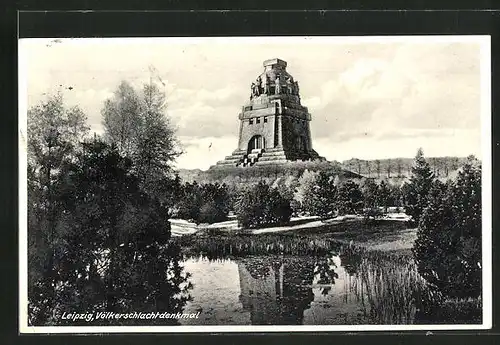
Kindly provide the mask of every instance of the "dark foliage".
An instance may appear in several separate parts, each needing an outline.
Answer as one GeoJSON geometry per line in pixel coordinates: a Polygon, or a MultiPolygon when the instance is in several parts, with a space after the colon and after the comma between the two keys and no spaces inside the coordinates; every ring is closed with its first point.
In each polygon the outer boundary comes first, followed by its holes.
{"type": "Polygon", "coordinates": [[[209,183],[201,185],[196,182],[190,183],[185,183],[182,187],[181,195],[176,204],[177,211],[176,216],[180,218],[193,221],[197,223],[214,223],[227,220],[227,218],[232,201],[231,196],[226,185],[217,183],[209,183]]]}
{"type": "Polygon", "coordinates": [[[414,165],[412,168],[412,173],[409,184],[405,189],[406,193],[405,198],[406,203],[405,206],[405,212],[412,218],[413,222],[418,224],[421,215],[428,202],[428,195],[434,180],[434,175],[429,165],[423,155],[422,149],[419,149],[415,158],[414,165]]]}
{"type": "Polygon", "coordinates": [[[62,172],[56,182],[53,198],[57,216],[51,222],[44,218],[38,204],[32,205],[30,232],[36,255],[30,258],[29,307],[29,322],[35,325],[49,325],[65,323],[59,316],[66,310],[127,312],[132,311],[180,311],[188,297],[185,293],[189,287],[186,276],[178,262],[179,250],[169,244],[170,232],[168,225],[169,212],[167,207],[141,190],[138,179],[130,171],[132,165],[130,161],[119,154],[117,149],[99,140],[94,140],[83,145],[81,152],[77,153],[74,160],[65,162],[61,168],[62,172]]]}
{"type": "Polygon", "coordinates": [[[338,186],[337,193],[337,205],[338,213],[342,215],[345,214],[356,214],[360,213],[363,207],[363,195],[360,188],[358,184],[351,180],[348,180],[338,186]]]}
{"type": "Polygon", "coordinates": [[[421,275],[428,281],[436,286],[445,294],[451,297],[478,297],[481,290],[481,168],[472,163],[468,163],[464,166],[455,183],[442,184],[438,182],[434,182],[430,191],[428,205],[424,210],[419,224],[418,235],[414,248],[414,255],[418,262],[418,268],[421,275]]]}
{"type": "Polygon", "coordinates": [[[241,194],[236,205],[236,212],[238,217],[238,221],[240,225],[246,228],[251,228],[269,225],[278,225],[287,223],[290,219],[292,212],[290,202],[280,194],[278,190],[270,187],[264,183],[259,183],[256,187],[245,191],[241,194]]]}
{"type": "Polygon", "coordinates": [[[311,197],[310,204],[310,214],[319,216],[322,219],[326,219],[335,215],[337,203],[337,187],[335,184],[335,175],[324,171],[321,171],[316,178],[311,197]]]}

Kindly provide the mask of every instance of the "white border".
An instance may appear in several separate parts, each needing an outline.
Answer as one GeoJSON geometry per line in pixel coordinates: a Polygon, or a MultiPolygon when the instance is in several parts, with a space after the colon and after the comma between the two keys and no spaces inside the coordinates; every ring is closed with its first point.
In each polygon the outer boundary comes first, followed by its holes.
{"type": "Polygon", "coordinates": [[[215,44],[231,44],[244,42],[253,44],[286,43],[315,44],[319,43],[340,44],[379,43],[439,43],[466,42],[479,44],[481,53],[481,83],[482,177],[482,233],[483,323],[479,325],[331,325],[313,326],[309,325],[289,326],[255,326],[251,325],[235,326],[64,326],[28,327],[27,298],[27,153],[26,149],[27,109],[27,55],[26,42],[48,43],[54,40],[49,38],[37,39],[22,39],[18,41],[19,55],[19,120],[18,124],[19,136],[19,307],[19,333],[143,333],[230,332],[309,332],[332,331],[405,331],[428,330],[467,330],[490,329],[492,325],[492,227],[491,190],[492,186],[491,161],[491,36],[485,36],[467,35],[469,36],[364,36],[342,37],[255,37],[159,38],[94,38],[62,39],[65,44],[102,44],[117,43],[124,44],[137,43],[152,44],[165,43],[172,44],[189,42],[195,44],[209,42],[215,44]]]}
{"type": "Polygon", "coordinates": [[[483,325],[487,328],[492,328],[492,249],[493,245],[492,240],[492,154],[491,122],[492,120],[491,103],[491,36],[482,36],[481,45],[481,57],[480,78],[481,91],[480,95],[481,99],[481,129],[482,133],[481,137],[482,167],[482,184],[481,188],[482,202],[482,253],[483,309],[483,325]]]}

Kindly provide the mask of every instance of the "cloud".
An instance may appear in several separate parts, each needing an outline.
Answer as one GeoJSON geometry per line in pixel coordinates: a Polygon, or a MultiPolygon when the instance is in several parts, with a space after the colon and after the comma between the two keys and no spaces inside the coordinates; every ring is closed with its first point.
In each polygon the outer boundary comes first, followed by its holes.
{"type": "Polygon", "coordinates": [[[231,154],[237,147],[237,136],[213,137],[208,136],[201,138],[196,138],[189,136],[185,137],[181,136],[179,139],[184,153],[177,159],[176,165],[181,168],[190,169],[200,169],[205,170],[218,161],[231,154]]]}
{"type": "Polygon", "coordinates": [[[237,134],[239,126],[238,113],[239,107],[226,106],[214,107],[201,102],[197,102],[189,106],[183,108],[173,109],[169,108],[168,112],[173,122],[178,128],[179,135],[186,136],[191,136],[196,138],[213,137],[219,137],[233,134],[237,134]]]}
{"type": "Polygon", "coordinates": [[[225,87],[214,90],[208,90],[204,88],[200,88],[198,89],[194,88],[190,89],[185,88],[173,89],[169,98],[169,102],[184,104],[189,103],[193,101],[205,103],[209,103],[214,102],[218,103],[227,101],[231,96],[234,96],[235,90],[229,87],[225,87]]]}
{"type": "Polygon", "coordinates": [[[312,131],[318,139],[324,137],[336,142],[358,137],[360,133],[368,133],[383,132],[389,129],[479,128],[479,114],[480,110],[479,93],[479,65],[478,54],[471,53],[471,47],[460,45],[444,45],[419,48],[411,45],[404,45],[394,51],[393,56],[377,59],[360,57],[356,59],[341,73],[336,78],[324,81],[319,88],[319,95],[303,100],[306,107],[311,102],[310,110],[313,116],[312,131]]]}
{"type": "Polygon", "coordinates": [[[416,152],[419,147],[423,148],[426,156],[466,156],[472,154],[481,158],[480,133],[474,130],[435,130],[434,132],[420,131],[399,134],[395,132],[378,135],[374,137],[358,135],[357,137],[352,137],[348,140],[333,142],[327,138],[319,138],[314,141],[313,146],[318,153],[328,159],[341,161],[352,158],[367,159],[379,159],[386,158],[405,157],[409,158],[414,157],[416,152]]]}

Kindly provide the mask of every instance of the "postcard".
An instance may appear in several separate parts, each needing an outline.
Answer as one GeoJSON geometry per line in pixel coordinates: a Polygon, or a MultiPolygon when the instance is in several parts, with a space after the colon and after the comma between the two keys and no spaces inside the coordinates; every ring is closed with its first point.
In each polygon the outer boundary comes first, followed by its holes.
{"type": "Polygon", "coordinates": [[[315,37],[55,38],[19,39],[19,263],[19,321],[21,333],[392,331],[492,328],[491,235],[491,77],[489,36],[327,36],[315,37]]]}

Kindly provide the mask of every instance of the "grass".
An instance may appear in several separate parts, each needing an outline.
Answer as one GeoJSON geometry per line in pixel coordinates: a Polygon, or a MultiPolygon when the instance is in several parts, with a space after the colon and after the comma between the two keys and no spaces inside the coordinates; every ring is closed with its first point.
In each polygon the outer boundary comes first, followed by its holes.
{"type": "Polygon", "coordinates": [[[207,229],[194,234],[172,238],[184,248],[184,252],[200,252],[213,257],[222,257],[226,255],[234,256],[276,254],[303,255],[320,255],[339,248],[342,244],[351,244],[367,248],[379,245],[386,245],[388,250],[397,249],[402,253],[407,252],[413,243],[413,236],[404,234],[411,233],[404,222],[385,220],[381,220],[374,223],[368,223],[361,221],[342,223],[316,229],[302,229],[290,232],[251,234],[243,230],[228,232],[216,229],[207,229]],[[401,242],[391,246],[386,244],[398,241],[401,242]]]}
{"type": "Polygon", "coordinates": [[[279,234],[270,234],[254,235],[246,234],[230,235],[211,232],[211,234],[186,236],[174,239],[182,246],[184,254],[188,255],[201,253],[209,258],[217,258],[231,256],[262,255],[273,254],[300,255],[320,255],[328,253],[335,248],[339,248],[339,243],[332,239],[326,238],[302,236],[295,236],[279,234]]]}

